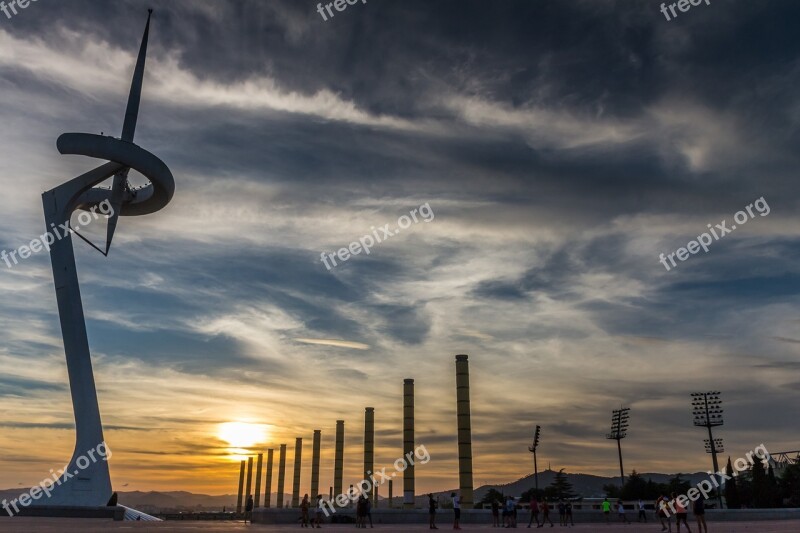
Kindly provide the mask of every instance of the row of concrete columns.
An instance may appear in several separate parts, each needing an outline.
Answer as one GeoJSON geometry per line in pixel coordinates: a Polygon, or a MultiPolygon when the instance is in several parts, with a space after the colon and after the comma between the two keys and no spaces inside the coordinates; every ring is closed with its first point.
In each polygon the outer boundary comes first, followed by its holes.
{"type": "MultiPolygon", "coordinates": [[[[459,465],[459,485],[462,508],[473,508],[472,450],[471,437],[468,355],[456,355],[457,420],[458,453],[459,465]]],[[[415,451],[414,419],[414,379],[404,379],[403,396],[403,455],[408,458],[413,456],[415,451]]],[[[336,420],[333,486],[330,490],[329,499],[343,493],[344,442],[344,420],[336,420]]],[[[374,407],[365,407],[363,472],[365,481],[371,479],[374,469],[374,407]]],[[[253,469],[253,457],[241,461],[237,505],[237,512],[242,512],[243,494],[250,498],[253,469]]],[[[311,495],[313,499],[319,492],[319,481],[321,430],[314,430],[312,449],[311,495]]],[[[294,460],[291,507],[299,506],[302,452],[302,438],[296,438],[294,460]]],[[[415,471],[413,462],[408,461],[408,466],[403,472],[403,508],[414,508],[415,488],[415,471]]],[[[281,509],[284,504],[284,494],[286,455],[286,444],[280,444],[276,506],[281,509]]],[[[271,507],[271,499],[273,472],[273,449],[268,449],[267,458],[264,507],[271,507]]],[[[260,495],[263,454],[257,454],[254,505],[260,507],[260,495]]],[[[370,496],[376,506],[378,493],[376,485],[370,496]]],[[[391,479],[388,486],[390,502],[393,496],[393,487],[391,479]]]]}

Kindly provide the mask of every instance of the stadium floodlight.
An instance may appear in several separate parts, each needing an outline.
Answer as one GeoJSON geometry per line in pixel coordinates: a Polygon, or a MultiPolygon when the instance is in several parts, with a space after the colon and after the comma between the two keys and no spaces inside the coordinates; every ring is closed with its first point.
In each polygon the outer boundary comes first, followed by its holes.
{"type": "Polygon", "coordinates": [[[606,434],[606,438],[612,440],[616,440],[618,445],[618,450],[622,487],[625,481],[621,448],[621,440],[627,436],[627,430],[629,426],[629,414],[630,408],[621,408],[612,411],[612,416],[611,433],[606,434]]]}
{"type": "Polygon", "coordinates": [[[534,462],[535,488],[538,492],[539,487],[538,484],[538,470],[536,454],[537,448],[539,444],[540,436],[540,425],[536,425],[533,442],[532,446],[527,449],[533,454],[534,462]]]}

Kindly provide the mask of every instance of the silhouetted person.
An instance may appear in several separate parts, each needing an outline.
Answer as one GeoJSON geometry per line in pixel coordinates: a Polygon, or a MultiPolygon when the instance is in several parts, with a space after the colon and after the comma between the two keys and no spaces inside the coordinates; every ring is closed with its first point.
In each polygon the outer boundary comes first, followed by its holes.
{"type": "Polygon", "coordinates": [[[693,506],[693,510],[698,526],[698,533],[707,533],[707,527],[705,519],[705,499],[701,496],[694,502],[693,506]]]}
{"type": "Polygon", "coordinates": [[[671,496],[673,501],[675,501],[676,517],[677,532],[680,533],[681,523],[682,521],[686,527],[688,533],[691,533],[691,531],[687,521],[687,510],[676,498],[676,493],[673,492],[671,496]]]}
{"type": "MultiPolygon", "coordinates": [[[[371,501],[369,497],[366,497],[365,502],[365,517],[369,520],[370,526],[370,528],[374,528],[371,516],[371,509],[372,505],[371,501]]],[[[366,524],[364,522],[364,528],[366,524]]]]}
{"type": "Polygon", "coordinates": [[[546,520],[550,523],[551,527],[555,527],[552,521],[549,517],[549,505],[544,498],[541,504],[542,518],[542,523],[537,527],[543,527],[546,520]]]}
{"type": "Polygon", "coordinates": [[[438,529],[435,523],[436,512],[437,504],[436,500],[434,500],[433,496],[429,492],[429,529],[438,529]]]}
{"type": "Polygon", "coordinates": [[[356,525],[357,528],[365,528],[366,504],[366,498],[363,493],[362,493],[358,500],[357,499],[356,512],[357,516],[356,525]]]}
{"type": "Polygon", "coordinates": [[[640,498],[638,502],[638,517],[637,522],[647,522],[646,515],[645,505],[644,500],[640,498]]]}
{"type": "Polygon", "coordinates": [[[494,498],[491,503],[491,510],[493,519],[493,523],[492,527],[500,527],[499,516],[499,504],[496,498],[494,498]]]}
{"type": "Polygon", "coordinates": [[[535,519],[537,527],[539,527],[539,522],[538,518],[539,510],[539,506],[535,495],[531,495],[530,508],[531,516],[529,521],[528,528],[530,528],[535,519]]]}
{"type": "Polygon", "coordinates": [[[316,503],[315,520],[311,527],[321,528],[321,524],[323,520],[323,504],[322,495],[318,494],[316,497],[316,503]]]}
{"type": "Polygon", "coordinates": [[[567,500],[565,504],[566,517],[565,518],[565,526],[566,524],[566,520],[569,520],[570,524],[574,526],[573,516],[572,512],[573,508],[572,503],[571,501],[567,500]]]}
{"type": "Polygon", "coordinates": [[[305,494],[301,503],[301,510],[302,518],[301,527],[309,527],[309,506],[310,504],[309,499],[309,495],[305,494]]]}
{"type": "Polygon", "coordinates": [[[659,519],[662,526],[662,532],[668,530],[668,533],[671,533],[672,529],[671,524],[671,516],[667,513],[669,513],[668,509],[666,506],[668,502],[668,498],[662,495],[657,499],[655,503],[656,509],[656,514],[659,519]]]}
{"type": "Polygon", "coordinates": [[[254,503],[252,495],[249,495],[246,501],[245,510],[244,520],[246,524],[249,518],[252,524],[252,512],[254,507],[254,503]]]}

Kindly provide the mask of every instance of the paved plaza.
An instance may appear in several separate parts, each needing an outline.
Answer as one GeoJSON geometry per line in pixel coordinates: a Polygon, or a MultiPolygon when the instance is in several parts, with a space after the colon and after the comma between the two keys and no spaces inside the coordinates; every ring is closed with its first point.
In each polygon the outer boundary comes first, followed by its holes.
{"type": "MultiPolygon", "coordinates": [[[[16,517],[7,519],[0,519],[0,532],[52,533],[73,532],[150,531],[200,533],[255,531],[272,533],[285,532],[308,531],[300,526],[270,525],[246,525],[241,522],[223,522],[175,521],[155,523],[135,522],[117,522],[102,520],[65,519],[16,517]]],[[[709,533],[738,533],[742,532],[763,533],[795,533],[800,531],[800,521],[794,520],[780,521],[750,522],[722,522],[709,524],[709,533]]],[[[573,527],[563,528],[557,525],[553,528],[541,528],[554,531],[565,530],[585,532],[620,533],[660,533],[661,527],[655,523],[641,524],[634,523],[629,525],[580,524],[573,527]]],[[[396,524],[394,525],[377,525],[373,530],[388,533],[422,532],[430,529],[425,524],[396,524]]],[[[327,525],[322,529],[340,532],[357,530],[353,525],[327,525]]],[[[463,531],[477,530],[488,531],[496,529],[488,525],[467,525],[462,528],[463,531]]],[[[451,526],[440,523],[439,530],[452,530],[451,526]]],[[[697,527],[693,522],[691,532],[697,533],[697,527]]],[[[528,529],[524,526],[517,529],[528,529]]]]}

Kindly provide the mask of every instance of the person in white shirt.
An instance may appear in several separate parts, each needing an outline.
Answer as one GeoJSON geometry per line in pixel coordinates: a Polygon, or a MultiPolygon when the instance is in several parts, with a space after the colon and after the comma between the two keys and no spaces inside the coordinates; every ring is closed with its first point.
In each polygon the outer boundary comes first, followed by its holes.
{"type": "Polygon", "coordinates": [[[638,503],[638,522],[647,522],[646,516],[645,505],[644,501],[640,498],[640,499],[638,503]]]}
{"type": "Polygon", "coordinates": [[[460,504],[460,496],[455,492],[451,494],[454,512],[454,522],[453,529],[460,529],[460,511],[461,513],[460,504]]]}

